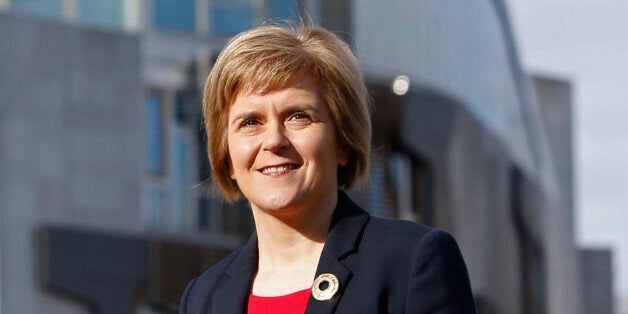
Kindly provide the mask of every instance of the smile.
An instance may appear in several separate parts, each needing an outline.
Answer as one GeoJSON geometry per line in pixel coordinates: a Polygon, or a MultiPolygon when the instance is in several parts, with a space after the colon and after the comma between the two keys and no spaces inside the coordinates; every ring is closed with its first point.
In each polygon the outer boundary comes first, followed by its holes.
{"type": "Polygon", "coordinates": [[[284,164],[286,165],[271,166],[265,167],[260,170],[263,174],[276,174],[292,170],[299,168],[299,164],[284,164]]]}

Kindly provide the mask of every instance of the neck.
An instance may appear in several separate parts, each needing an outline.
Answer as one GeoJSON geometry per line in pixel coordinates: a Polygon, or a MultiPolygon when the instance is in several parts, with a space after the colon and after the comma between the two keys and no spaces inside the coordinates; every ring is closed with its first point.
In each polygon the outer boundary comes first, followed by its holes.
{"type": "Polygon", "coordinates": [[[330,226],[334,208],[337,202],[337,194],[333,192],[333,197],[326,197],[313,206],[304,206],[275,212],[258,208],[252,204],[258,240],[258,268],[253,283],[252,291],[254,295],[267,296],[283,295],[304,289],[311,286],[330,226]]]}
{"type": "Polygon", "coordinates": [[[258,239],[259,257],[259,268],[292,265],[296,262],[310,262],[317,263],[328,233],[334,209],[337,202],[337,196],[334,192],[333,197],[326,198],[312,206],[306,206],[276,213],[253,207],[253,211],[258,239]]]}

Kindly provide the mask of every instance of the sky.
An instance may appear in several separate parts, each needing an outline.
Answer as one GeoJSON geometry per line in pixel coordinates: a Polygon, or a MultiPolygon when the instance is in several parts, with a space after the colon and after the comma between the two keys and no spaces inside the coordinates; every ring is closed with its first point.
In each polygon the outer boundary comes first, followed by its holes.
{"type": "Polygon", "coordinates": [[[628,297],[628,1],[622,0],[506,0],[521,60],[526,71],[567,79],[572,82],[574,101],[574,140],[575,166],[576,238],[579,245],[587,247],[609,246],[613,249],[614,286],[617,293],[628,297]]]}

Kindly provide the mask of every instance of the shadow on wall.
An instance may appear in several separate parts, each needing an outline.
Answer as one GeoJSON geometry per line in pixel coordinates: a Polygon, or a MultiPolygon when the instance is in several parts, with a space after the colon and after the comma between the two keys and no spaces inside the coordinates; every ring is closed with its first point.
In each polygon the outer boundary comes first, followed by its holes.
{"type": "Polygon", "coordinates": [[[478,312],[478,314],[497,314],[498,312],[495,307],[485,296],[476,294],[474,297],[475,298],[476,308],[478,312]]]}
{"type": "Polygon", "coordinates": [[[199,275],[204,269],[225,257],[233,248],[218,249],[173,238],[128,236],[54,226],[46,226],[39,230],[38,244],[41,254],[39,261],[40,278],[45,289],[49,292],[75,301],[87,308],[91,313],[112,314],[135,313],[137,308],[146,307],[165,313],[176,313],[180,298],[189,280],[199,275]]]}

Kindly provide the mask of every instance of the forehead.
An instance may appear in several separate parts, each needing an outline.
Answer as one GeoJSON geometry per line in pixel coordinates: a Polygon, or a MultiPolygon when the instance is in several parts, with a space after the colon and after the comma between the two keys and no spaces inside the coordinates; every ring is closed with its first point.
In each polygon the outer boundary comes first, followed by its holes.
{"type": "Polygon", "coordinates": [[[264,89],[258,89],[244,88],[239,91],[234,96],[230,107],[248,105],[249,106],[262,105],[270,103],[281,104],[290,104],[302,102],[310,103],[314,102],[322,104],[319,85],[309,76],[302,75],[293,78],[284,85],[280,87],[264,89]]]}
{"type": "Polygon", "coordinates": [[[310,83],[318,86],[319,81],[315,75],[307,71],[301,70],[275,68],[271,66],[267,68],[265,67],[256,71],[247,71],[238,77],[234,96],[241,93],[243,94],[252,93],[266,94],[278,91],[294,85],[306,83],[310,83]]]}

